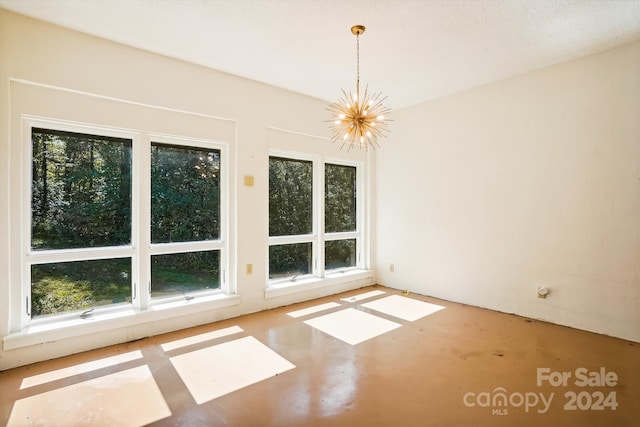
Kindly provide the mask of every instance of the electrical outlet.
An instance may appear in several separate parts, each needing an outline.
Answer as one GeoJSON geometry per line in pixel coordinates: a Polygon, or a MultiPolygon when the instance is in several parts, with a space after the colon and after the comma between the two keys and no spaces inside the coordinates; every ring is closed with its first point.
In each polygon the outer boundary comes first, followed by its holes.
{"type": "Polygon", "coordinates": [[[544,286],[539,286],[537,289],[537,294],[538,298],[546,299],[548,294],[549,294],[549,289],[544,286]]]}
{"type": "Polygon", "coordinates": [[[249,275],[253,273],[253,265],[251,264],[247,264],[246,267],[246,271],[247,275],[249,275]]]}

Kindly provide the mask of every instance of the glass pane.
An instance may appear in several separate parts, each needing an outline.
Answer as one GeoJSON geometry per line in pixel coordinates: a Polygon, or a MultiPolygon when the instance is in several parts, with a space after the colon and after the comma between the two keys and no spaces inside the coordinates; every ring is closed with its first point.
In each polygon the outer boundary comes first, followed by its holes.
{"type": "Polygon", "coordinates": [[[220,250],[211,251],[169,254],[151,256],[151,263],[152,274],[151,283],[151,297],[164,297],[185,294],[192,292],[216,289],[220,288],[220,250]]]}
{"type": "Polygon", "coordinates": [[[312,234],[312,162],[270,157],[269,162],[269,236],[312,234]]]}
{"type": "Polygon", "coordinates": [[[131,302],[131,259],[127,258],[111,259],[67,262],[36,265],[31,266],[31,317],[89,309],[98,306],[124,302],[131,302]]]}
{"type": "Polygon", "coordinates": [[[132,141],[127,139],[32,128],[32,150],[31,247],[35,250],[114,246],[131,244],[131,159],[132,141]]]}
{"type": "Polygon", "coordinates": [[[356,239],[350,239],[346,240],[341,240],[325,241],[325,269],[332,269],[356,266],[356,239]]]}
{"type": "Polygon", "coordinates": [[[291,276],[310,274],[312,271],[311,263],[312,257],[312,243],[301,243],[297,244],[275,245],[269,247],[269,279],[291,276]]]}
{"type": "Polygon", "coordinates": [[[356,230],[356,168],[349,166],[326,164],[325,167],[325,232],[344,232],[356,230]]]}
{"type": "Polygon", "coordinates": [[[151,178],[152,182],[151,209],[151,241],[157,243],[214,240],[219,238],[220,222],[220,151],[202,148],[175,146],[153,143],[151,149],[151,178]]]}

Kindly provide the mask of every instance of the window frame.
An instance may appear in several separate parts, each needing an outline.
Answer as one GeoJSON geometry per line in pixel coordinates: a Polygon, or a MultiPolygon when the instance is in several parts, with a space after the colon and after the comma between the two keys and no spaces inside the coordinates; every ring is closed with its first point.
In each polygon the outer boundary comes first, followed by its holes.
{"type": "Polygon", "coordinates": [[[322,172],[322,178],[323,192],[322,196],[323,204],[323,209],[322,213],[324,238],[322,242],[331,241],[356,239],[356,265],[348,267],[340,267],[332,269],[326,269],[326,262],[324,252],[322,254],[322,264],[325,276],[329,276],[337,274],[341,274],[347,271],[358,270],[362,270],[365,268],[364,255],[364,226],[365,214],[364,167],[362,162],[352,161],[331,157],[327,157],[323,163],[322,172]],[[356,228],[354,231],[338,232],[324,232],[324,220],[325,216],[324,205],[324,197],[325,179],[326,175],[325,170],[327,164],[352,167],[356,169],[356,228]]]}
{"type": "Polygon", "coordinates": [[[268,236],[268,247],[276,245],[295,243],[312,243],[312,273],[298,276],[292,281],[293,275],[281,278],[271,279],[268,272],[269,260],[269,250],[266,255],[266,263],[267,267],[266,280],[267,297],[280,294],[279,290],[286,288],[305,288],[307,284],[314,287],[329,285],[337,278],[354,277],[349,274],[367,273],[368,264],[366,233],[366,201],[365,162],[357,161],[342,158],[277,149],[268,149],[268,161],[273,157],[312,162],[313,194],[312,234],[289,236],[268,236]],[[325,164],[356,167],[356,231],[325,233],[325,164]],[[325,269],[325,241],[356,239],[356,266],[325,269]]]}
{"type": "MultiPolygon", "coordinates": [[[[110,127],[27,116],[23,116],[21,121],[23,133],[23,168],[24,172],[21,177],[23,182],[22,189],[23,199],[21,203],[22,218],[21,243],[21,260],[22,270],[20,286],[19,299],[22,303],[19,322],[21,329],[34,325],[65,321],[78,316],[77,311],[44,316],[40,318],[31,318],[32,295],[31,270],[32,265],[62,262],[67,262],[116,258],[131,258],[132,276],[135,269],[134,248],[138,246],[137,235],[137,225],[139,198],[139,180],[134,171],[138,163],[137,154],[140,144],[140,136],[138,132],[128,129],[110,127]],[[130,139],[132,143],[131,156],[131,239],[128,245],[91,248],[80,248],[45,250],[32,251],[31,246],[32,216],[31,206],[32,198],[32,167],[33,155],[32,132],[33,128],[130,139]]],[[[108,312],[128,306],[128,302],[103,306],[97,306],[95,311],[102,312],[108,312]]],[[[134,287],[132,282],[132,294],[134,287]]]]}
{"type": "Polygon", "coordinates": [[[151,298],[151,257],[155,255],[196,252],[216,250],[220,250],[220,285],[218,289],[195,291],[188,295],[194,297],[231,293],[228,279],[229,263],[229,229],[228,204],[229,183],[228,172],[228,144],[223,142],[205,139],[176,136],[157,133],[148,133],[148,149],[144,151],[148,157],[145,162],[149,165],[145,169],[145,184],[150,190],[145,194],[149,196],[145,205],[150,209],[141,221],[146,221],[143,228],[148,231],[148,235],[141,236],[148,242],[147,248],[148,256],[140,258],[146,260],[146,272],[148,292],[142,302],[147,302],[147,306],[184,300],[185,296],[173,296],[158,298],[151,298]],[[219,204],[220,202],[219,233],[218,239],[186,242],[151,243],[151,147],[153,143],[185,147],[205,148],[220,151],[220,170],[219,175],[220,187],[219,204]]]}
{"type": "MultiPolygon", "coordinates": [[[[20,211],[22,215],[19,246],[21,267],[19,280],[11,286],[13,290],[11,327],[12,333],[24,333],[29,330],[46,331],[67,326],[77,326],[81,310],[31,318],[31,266],[39,264],[120,258],[131,258],[131,303],[126,302],[94,307],[91,318],[118,319],[131,316],[156,317],[148,311],[176,308],[184,304],[184,295],[151,299],[151,255],[181,253],[208,250],[220,250],[220,288],[189,293],[199,301],[217,301],[234,293],[229,274],[230,258],[230,228],[229,224],[230,172],[229,146],[226,142],[143,131],[139,130],[77,122],[26,115],[20,115],[22,168],[14,176],[20,180],[20,211]],[[128,245],[91,248],[40,250],[31,250],[32,214],[31,210],[32,194],[32,169],[33,155],[32,128],[131,139],[131,239],[128,245]],[[214,149],[220,151],[220,199],[219,238],[211,241],[164,243],[151,244],[151,144],[155,143],[214,149]]],[[[74,335],[67,332],[61,335],[74,335]]]]}
{"type": "MultiPolygon", "coordinates": [[[[318,184],[318,164],[320,160],[319,156],[303,153],[299,153],[281,150],[269,150],[268,157],[268,161],[273,157],[295,161],[304,161],[311,162],[312,166],[312,230],[310,234],[291,235],[279,236],[268,236],[268,247],[274,246],[299,243],[312,243],[312,249],[311,261],[312,269],[311,273],[297,276],[295,275],[273,279],[269,279],[269,251],[267,251],[267,263],[266,261],[267,281],[272,285],[292,283],[299,280],[302,281],[316,276],[316,261],[318,257],[318,246],[317,237],[319,233],[318,214],[318,193],[320,190],[318,184]],[[296,281],[291,281],[294,276],[296,281]]],[[[267,191],[271,192],[269,186],[267,191]]]]}

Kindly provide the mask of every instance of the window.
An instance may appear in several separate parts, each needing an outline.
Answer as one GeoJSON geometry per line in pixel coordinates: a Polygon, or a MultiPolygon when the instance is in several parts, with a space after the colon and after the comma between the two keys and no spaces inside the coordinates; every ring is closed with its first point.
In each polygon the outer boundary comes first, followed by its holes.
{"type": "Polygon", "coordinates": [[[325,168],[325,262],[325,270],[340,268],[351,267],[356,267],[357,245],[357,190],[356,167],[352,166],[326,163],[325,168]]]}
{"type": "Polygon", "coordinates": [[[83,310],[102,305],[131,302],[131,256],[117,249],[131,246],[132,237],[131,218],[132,207],[131,186],[132,139],[38,128],[32,128],[30,253],[31,296],[28,312],[33,317],[83,310]],[[104,248],[114,248],[108,257],[101,254],[104,248]]]}
{"type": "Polygon", "coordinates": [[[24,120],[30,135],[30,156],[29,205],[24,207],[29,219],[23,234],[28,247],[25,257],[24,317],[23,328],[32,321],[47,322],[92,315],[102,311],[123,308],[145,309],[153,305],[182,299],[187,300],[228,291],[225,274],[228,255],[225,206],[225,144],[210,141],[159,135],[146,135],[138,132],[30,118],[24,120]]]}
{"type": "Polygon", "coordinates": [[[272,150],[269,160],[269,279],[271,285],[290,284],[306,278],[322,279],[333,274],[363,268],[364,264],[360,256],[363,245],[361,195],[357,190],[362,180],[358,178],[362,167],[357,163],[349,163],[342,161],[329,161],[320,157],[300,155],[272,150]]]}
{"type": "Polygon", "coordinates": [[[151,240],[152,244],[151,269],[151,297],[156,298],[186,295],[191,292],[203,291],[220,288],[220,189],[220,150],[202,147],[164,144],[153,141],[151,145],[151,240]]]}
{"type": "Polygon", "coordinates": [[[272,240],[277,243],[269,246],[269,278],[296,277],[312,273],[313,245],[313,165],[312,161],[274,157],[270,157],[269,164],[269,236],[280,238],[272,240]]]}

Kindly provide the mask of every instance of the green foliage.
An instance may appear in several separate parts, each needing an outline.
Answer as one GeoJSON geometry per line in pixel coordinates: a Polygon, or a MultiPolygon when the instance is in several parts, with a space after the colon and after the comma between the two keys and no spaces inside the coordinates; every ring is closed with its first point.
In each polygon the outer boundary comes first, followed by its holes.
{"type": "Polygon", "coordinates": [[[313,230],[312,218],[313,206],[313,196],[312,185],[313,177],[312,162],[274,157],[270,157],[269,162],[269,236],[276,236],[310,234],[313,230]]]}
{"type": "Polygon", "coordinates": [[[32,282],[32,316],[37,316],[86,309],[96,306],[121,302],[127,302],[131,300],[131,263],[130,258],[117,259],[95,260],[33,265],[31,270],[32,282]]]}
{"type": "Polygon", "coordinates": [[[131,140],[33,128],[32,137],[32,240],[31,245],[34,250],[110,246],[129,244],[131,240],[131,140]]]}
{"type": "Polygon", "coordinates": [[[356,239],[348,239],[344,240],[334,240],[325,242],[325,269],[331,269],[349,267],[356,265],[356,239]]]}
{"type": "Polygon", "coordinates": [[[215,289],[220,287],[220,274],[219,270],[220,260],[220,251],[205,251],[199,252],[159,255],[152,256],[152,281],[151,291],[153,297],[184,293],[209,289],[215,289]]]}
{"type": "Polygon", "coordinates": [[[151,149],[151,178],[152,182],[151,221],[152,242],[157,243],[211,240],[219,238],[220,197],[220,151],[160,144],[153,143],[151,149]]]}
{"type": "Polygon", "coordinates": [[[296,244],[276,245],[269,247],[269,277],[273,278],[292,275],[299,275],[311,273],[312,247],[312,243],[300,243],[296,244]]]}
{"type": "Polygon", "coordinates": [[[356,167],[331,164],[325,164],[325,232],[343,232],[356,230],[356,167]]]}

